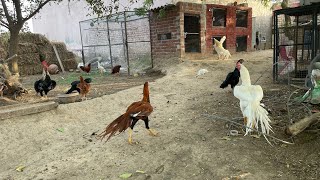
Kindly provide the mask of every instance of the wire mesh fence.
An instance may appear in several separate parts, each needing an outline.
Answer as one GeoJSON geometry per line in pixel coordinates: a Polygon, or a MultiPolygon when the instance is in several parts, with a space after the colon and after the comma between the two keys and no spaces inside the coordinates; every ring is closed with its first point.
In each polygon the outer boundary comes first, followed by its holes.
{"type": "Polygon", "coordinates": [[[149,16],[148,15],[136,15],[135,12],[126,11],[120,13],[114,14],[107,17],[96,19],[91,19],[79,22],[82,43],[83,59],[85,64],[92,63],[93,67],[98,63],[106,69],[110,69],[119,64],[128,74],[132,74],[140,72],[153,66],[151,55],[150,35],[149,16]]]}
{"type": "Polygon", "coordinates": [[[297,84],[304,83],[304,79],[307,77],[310,72],[308,70],[310,63],[315,56],[320,53],[319,45],[320,43],[319,37],[320,13],[318,8],[310,6],[309,7],[285,9],[275,11],[274,18],[274,67],[273,72],[275,81],[284,81],[289,83],[295,83],[297,84]]]}

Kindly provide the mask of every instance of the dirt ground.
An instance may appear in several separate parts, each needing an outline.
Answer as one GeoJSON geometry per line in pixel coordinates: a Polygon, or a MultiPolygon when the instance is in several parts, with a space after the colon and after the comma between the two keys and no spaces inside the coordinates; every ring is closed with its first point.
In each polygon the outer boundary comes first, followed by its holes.
{"type": "MultiPolygon", "coordinates": [[[[146,179],[165,180],[173,179],[178,180],[190,179],[194,180],[245,179],[251,180],[290,179],[320,179],[320,146],[319,131],[303,132],[292,139],[284,134],[284,128],[289,123],[286,103],[290,92],[287,85],[272,83],[272,50],[234,54],[231,60],[223,61],[212,60],[188,61],[166,68],[166,77],[158,74],[139,77],[122,76],[118,77],[109,76],[103,80],[92,84],[94,90],[88,95],[95,98],[81,102],[59,105],[58,109],[38,114],[14,118],[0,121],[0,179],[122,179],[118,176],[124,173],[133,173],[128,179],[142,180],[146,179]],[[230,130],[237,130],[242,133],[240,128],[229,123],[215,118],[207,118],[202,114],[209,114],[229,119],[241,117],[239,102],[231,92],[231,88],[223,89],[218,88],[228,72],[233,70],[236,62],[240,58],[245,59],[245,65],[249,69],[252,81],[262,86],[265,95],[263,102],[271,111],[270,115],[274,132],[272,135],[284,140],[295,143],[291,146],[268,138],[274,146],[269,145],[263,137],[258,138],[241,134],[237,136],[228,136],[230,130]],[[127,144],[127,132],[123,133],[112,138],[106,143],[97,140],[94,135],[100,132],[113,120],[124,112],[129,104],[142,98],[142,85],[145,80],[150,81],[150,96],[154,111],[150,117],[150,127],[154,129],[159,133],[158,137],[149,136],[145,129],[142,121],[138,122],[134,130],[133,139],[138,143],[134,145],[127,144]],[[196,77],[197,70],[205,68],[210,71],[202,76],[196,77]],[[22,172],[17,171],[16,167],[24,167],[22,172]]],[[[305,111],[300,106],[292,108],[299,113],[291,113],[291,117],[294,121],[306,115],[305,111]]],[[[54,90],[50,97],[66,89],[67,85],[54,90]]],[[[32,87],[31,78],[28,86],[32,87]]]]}

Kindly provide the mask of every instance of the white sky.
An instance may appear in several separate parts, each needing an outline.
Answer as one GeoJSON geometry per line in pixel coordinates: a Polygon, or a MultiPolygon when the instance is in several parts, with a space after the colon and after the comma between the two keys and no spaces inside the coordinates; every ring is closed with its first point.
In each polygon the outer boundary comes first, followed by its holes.
{"type": "Polygon", "coordinates": [[[27,21],[30,32],[34,32],[33,29],[33,27],[32,18],[27,21]]]}
{"type": "MultiPolygon", "coordinates": [[[[31,19],[27,21],[30,32],[33,32],[33,28],[32,17],[31,19]]],[[[8,9],[12,9],[11,10],[13,9],[13,4],[11,3],[7,3],[8,7],[8,9]]],[[[0,32],[3,31],[8,31],[7,28],[5,28],[0,26],[0,32]]],[[[28,1],[24,0],[22,0],[23,3],[28,4],[28,1]]],[[[25,14],[23,14],[23,17],[25,17],[25,14]]],[[[0,4],[1,8],[2,6],[2,4],[0,4]]]]}

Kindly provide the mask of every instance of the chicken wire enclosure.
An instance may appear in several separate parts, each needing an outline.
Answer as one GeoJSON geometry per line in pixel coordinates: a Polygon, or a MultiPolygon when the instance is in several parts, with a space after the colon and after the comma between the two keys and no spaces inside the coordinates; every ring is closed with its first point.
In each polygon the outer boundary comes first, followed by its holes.
{"type": "Polygon", "coordinates": [[[94,62],[99,61],[101,66],[107,69],[111,70],[114,66],[119,65],[126,70],[128,74],[134,74],[145,70],[153,66],[151,51],[150,35],[149,16],[147,15],[139,16],[135,14],[135,12],[126,11],[119,13],[107,17],[96,19],[91,19],[79,22],[82,45],[83,56],[83,60],[86,64],[90,62],[94,64],[94,62]]]}
{"type": "Polygon", "coordinates": [[[274,11],[274,18],[273,22],[274,26],[274,54],[273,77],[274,81],[282,81],[290,83],[303,83],[308,74],[308,68],[312,59],[318,54],[320,53],[319,45],[320,15],[320,3],[295,8],[283,9],[274,11]]]}

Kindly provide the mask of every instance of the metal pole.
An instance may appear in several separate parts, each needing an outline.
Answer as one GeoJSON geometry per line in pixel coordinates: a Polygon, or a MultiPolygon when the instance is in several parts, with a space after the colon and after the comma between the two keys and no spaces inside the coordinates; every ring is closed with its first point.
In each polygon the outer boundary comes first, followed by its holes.
{"type": "Polygon", "coordinates": [[[81,53],[82,57],[83,65],[85,65],[84,55],[83,42],[82,34],[81,27],[81,22],[79,22],[80,34],[81,42],[81,46],[82,48],[81,53]]]}
{"type": "Polygon", "coordinates": [[[153,52],[152,54],[153,49],[152,44],[152,37],[151,22],[151,16],[149,11],[148,13],[148,17],[149,25],[150,39],[150,51],[151,61],[151,65],[152,69],[154,67],[153,56],[153,52]]]}
{"type": "Polygon", "coordinates": [[[312,20],[313,24],[313,27],[312,32],[313,30],[312,45],[312,55],[311,59],[312,59],[316,56],[317,46],[317,33],[318,35],[317,30],[317,11],[315,10],[313,10],[313,22],[312,20]]]}
{"type": "Polygon", "coordinates": [[[121,45],[123,45],[123,49],[124,51],[123,52],[125,60],[127,56],[126,53],[125,38],[124,33],[123,22],[121,22],[121,29],[122,41],[121,45]]]}
{"type": "MultiPolygon", "coordinates": [[[[296,21],[295,36],[295,48],[294,46],[295,52],[295,72],[294,70],[296,76],[297,73],[297,62],[298,54],[297,56],[298,52],[298,44],[297,46],[298,42],[298,34],[299,20],[299,16],[296,16],[296,19],[297,23],[296,21]]],[[[302,57],[303,59],[303,56],[302,57]]],[[[288,73],[289,75],[289,72],[288,73]]]]}
{"type": "Polygon", "coordinates": [[[277,52],[276,37],[277,30],[275,29],[277,29],[276,22],[276,17],[277,19],[276,13],[274,13],[273,20],[273,29],[274,27],[273,31],[274,37],[273,52],[273,81],[275,84],[277,73],[276,69],[277,63],[276,65],[277,61],[277,52]]]}
{"type": "Polygon", "coordinates": [[[276,63],[277,63],[275,67],[276,75],[276,79],[274,80],[278,81],[278,63],[279,59],[278,61],[279,47],[279,38],[278,23],[278,16],[275,12],[275,48],[276,52],[275,57],[276,63]]]}
{"type": "Polygon", "coordinates": [[[126,12],[124,12],[124,19],[125,33],[125,41],[126,51],[127,57],[127,61],[128,75],[130,75],[130,71],[129,56],[128,43],[127,36],[128,38],[127,33],[127,29],[126,16],[126,12]]]}
{"type": "Polygon", "coordinates": [[[109,47],[109,51],[111,63],[111,68],[113,68],[113,64],[112,53],[111,42],[110,38],[109,23],[109,18],[107,18],[107,30],[108,28],[107,32],[108,38],[109,47]]]}

